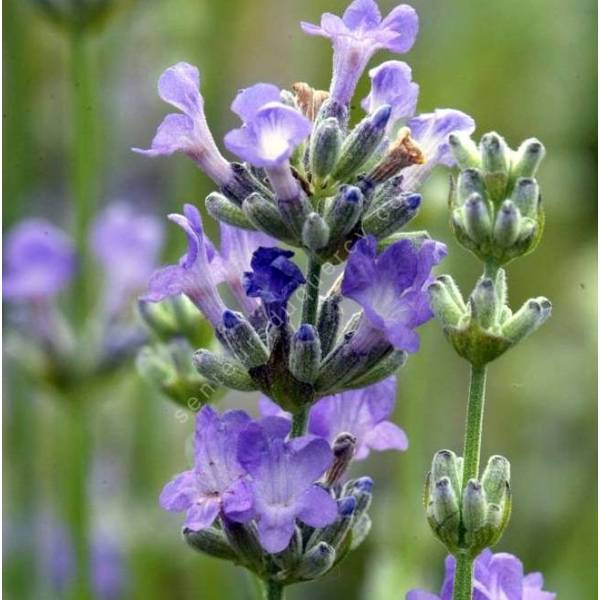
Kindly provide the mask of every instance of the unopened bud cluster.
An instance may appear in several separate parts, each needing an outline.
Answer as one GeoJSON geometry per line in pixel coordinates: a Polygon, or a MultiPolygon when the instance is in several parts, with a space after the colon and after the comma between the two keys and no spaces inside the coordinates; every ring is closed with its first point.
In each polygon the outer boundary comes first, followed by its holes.
{"type": "Polygon", "coordinates": [[[515,151],[511,150],[501,136],[492,132],[484,135],[478,147],[469,137],[458,134],[449,135],[450,147],[461,170],[450,195],[451,224],[459,243],[479,257],[483,262],[500,266],[535,249],[543,233],[544,217],[539,187],[535,175],[545,153],[544,146],[536,139],[528,139],[515,151]]]}
{"type": "Polygon", "coordinates": [[[435,454],[425,487],[424,502],[428,521],[435,535],[452,554],[467,553],[471,558],[475,558],[483,550],[496,544],[500,538],[508,522],[511,510],[510,463],[501,456],[491,456],[480,480],[473,479],[463,482],[463,460],[449,450],[441,450],[435,454]]]}
{"type": "MultiPolygon", "coordinates": [[[[286,585],[321,578],[350,551],[358,547],[366,538],[371,528],[371,520],[368,513],[371,504],[373,480],[368,476],[350,480],[343,485],[335,481],[327,481],[327,473],[321,487],[328,490],[337,503],[338,517],[332,524],[322,528],[313,528],[303,524],[297,523],[287,549],[275,554],[269,554],[261,547],[255,525],[238,523],[220,517],[213,526],[197,531],[183,529],[184,540],[194,549],[208,555],[241,564],[261,577],[286,585]]],[[[331,470],[337,466],[334,460],[331,470]]]]}
{"type": "Polygon", "coordinates": [[[550,317],[552,306],[548,298],[540,297],[527,300],[520,309],[513,313],[507,303],[507,288],[505,270],[499,269],[494,279],[484,276],[479,280],[466,303],[454,280],[448,275],[439,276],[428,288],[432,310],[442,324],[446,335],[458,354],[475,366],[482,366],[493,360],[539,328],[550,317]]]}

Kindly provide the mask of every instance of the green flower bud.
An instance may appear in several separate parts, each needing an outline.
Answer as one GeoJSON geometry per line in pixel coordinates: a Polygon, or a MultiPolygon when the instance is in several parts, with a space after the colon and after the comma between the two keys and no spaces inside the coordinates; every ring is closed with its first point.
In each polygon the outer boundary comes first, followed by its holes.
{"type": "Polygon", "coordinates": [[[427,290],[429,295],[431,309],[436,317],[441,322],[443,326],[452,325],[456,327],[467,310],[457,304],[453,295],[446,287],[443,282],[438,279],[429,286],[427,290]]]}
{"type": "Polygon", "coordinates": [[[330,237],[330,230],[328,225],[322,217],[317,212],[311,212],[307,217],[302,229],[302,240],[304,245],[313,252],[315,252],[326,247],[328,244],[330,237]]]}
{"type": "Polygon", "coordinates": [[[480,145],[482,170],[487,173],[501,173],[508,174],[510,162],[509,149],[504,139],[495,132],[491,132],[484,135],[481,140],[480,145]]]}
{"type": "Polygon", "coordinates": [[[534,177],[537,171],[539,166],[545,155],[545,149],[542,143],[535,138],[531,138],[524,141],[515,153],[513,157],[511,172],[511,176],[515,179],[521,177],[534,177]]]}
{"type": "Polygon", "coordinates": [[[229,388],[242,391],[255,391],[257,387],[242,364],[236,360],[225,356],[220,356],[204,349],[200,349],[195,352],[192,361],[197,371],[208,380],[229,388]]]}
{"type": "Polygon", "coordinates": [[[476,144],[469,135],[463,132],[450,133],[448,140],[451,151],[458,165],[461,169],[480,168],[481,160],[479,149],[476,144]]]}
{"type": "Polygon", "coordinates": [[[499,311],[498,299],[496,293],[494,284],[491,279],[486,278],[482,278],[477,284],[472,293],[470,300],[472,307],[473,315],[482,329],[490,329],[496,325],[499,311]]]}
{"type": "Polygon", "coordinates": [[[302,558],[295,573],[296,578],[303,580],[310,580],[315,579],[325,574],[334,564],[336,557],[336,551],[328,544],[324,542],[320,542],[308,550],[302,558]]]}
{"type": "Polygon", "coordinates": [[[209,214],[215,219],[236,227],[249,230],[255,230],[256,228],[239,206],[220,193],[213,192],[206,197],[205,202],[206,208],[209,214]]]}
{"type": "Polygon", "coordinates": [[[352,529],[352,535],[350,547],[351,551],[355,549],[361,545],[367,537],[370,532],[372,525],[372,521],[367,513],[361,515],[353,526],[352,529]]]}
{"type": "Polygon", "coordinates": [[[459,204],[464,204],[469,197],[474,194],[477,194],[483,198],[487,196],[484,178],[480,170],[474,168],[470,168],[463,171],[461,171],[457,179],[456,192],[458,198],[459,204]]]}
{"type": "Polygon", "coordinates": [[[325,217],[330,229],[330,244],[335,245],[345,238],[345,237],[354,227],[358,221],[362,213],[364,201],[363,195],[359,188],[352,186],[342,185],[336,197],[332,201],[325,217]]]}
{"type": "Polygon", "coordinates": [[[341,315],[340,314],[340,308],[341,296],[334,294],[325,298],[320,305],[317,326],[318,335],[321,343],[321,350],[322,356],[327,356],[335,344],[339,328],[341,315]]]}
{"type": "Polygon", "coordinates": [[[439,450],[434,456],[432,463],[431,476],[433,481],[437,481],[446,477],[450,482],[456,496],[460,495],[462,475],[462,460],[457,457],[454,452],[447,450],[439,450]]]}
{"type": "Polygon", "coordinates": [[[511,200],[505,200],[497,214],[494,226],[494,242],[502,248],[509,248],[515,243],[520,233],[521,217],[519,210],[511,200]]]}
{"type": "Polygon", "coordinates": [[[483,197],[477,194],[472,194],[465,203],[464,208],[464,223],[466,232],[473,241],[479,244],[488,242],[491,236],[492,228],[492,220],[489,208],[483,197]]]}
{"type": "Polygon", "coordinates": [[[390,376],[406,363],[407,357],[407,353],[399,350],[394,350],[361,376],[351,380],[345,387],[351,389],[362,388],[380,381],[390,376]]]}
{"type": "Polygon", "coordinates": [[[307,383],[313,383],[318,375],[321,358],[321,345],[315,328],[307,324],[302,324],[292,338],[289,359],[289,368],[294,377],[300,381],[307,383]]]}
{"type": "Polygon", "coordinates": [[[265,557],[264,552],[260,544],[255,525],[251,523],[244,524],[231,521],[223,517],[222,521],[224,534],[229,545],[235,552],[239,560],[249,569],[256,573],[263,572],[265,564],[265,557]]]}
{"type": "Polygon", "coordinates": [[[543,297],[528,300],[516,313],[503,324],[502,331],[502,335],[510,341],[514,345],[532,333],[544,323],[550,317],[552,306],[550,301],[543,297]]]}
{"type": "Polygon", "coordinates": [[[223,324],[219,329],[224,339],[235,357],[248,369],[250,369],[267,363],[269,356],[267,348],[256,331],[241,313],[236,313],[232,311],[226,311],[223,318],[223,324]]]}
{"type": "Polygon", "coordinates": [[[292,245],[298,245],[294,235],[284,222],[276,206],[259,193],[253,193],[244,200],[242,206],[242,210],[252,224],[258,229],[277,239],[292,245]]]}
{"type": "Polygon", "coordinates": [[[343,134],[337,119],[333,117],[329,117],[319,122],[314,131],[311,137],[310,148],[310,168],[313,180],[318,186],[318,182],[324,180],[332,170],[338,158],[342,144],[343,134]]]}
{"type": "Polygon", "coordinates": [[[310,202],[304,193],[300,192],[298,196],[294,198],[277,198],[277,204],[282,220],[290,231],[293,232],[295,239],[299,240],[302,238],[302,234],[305,222],[308,216],[312,211],[312,207],[310,202]]]}
{"type": "Polygon", "coordinates": [[[537,217],[539,207],[540,197],[539,187],[536,180],[531,178],[522,178],[517,178],[511,198],[520,211],[522,215],[533,218],[537,217]]]}
{"type": "Polygon", "coordinates": [[[463,494],[462,517],[465,530],[467,534],[478,531],[486,524],[487,510],[487,504],[481,483],[474,479],[470,479],[468,482],[463,494]]]}
{"type": "Polygon", "coordinates": [[[507,459],[498,455],[490,457],[482,477],[482,484],[488,501],[501,506],[506,500],[510,483],[510,464],[507,459]]]}
{"type": "Polygon", "coordinates": [[[213,557],[233,561],[237,561],[237,555],[231,547],[222,531],[214,527],[210,527],[197,531],[193,531],[187,528],[183,530],[183,535],[184,539],[189,546],[195,550],[213,557]]]}
{"type": "Polygon", "coordinates": [[[421,203],[421,196],[418,194],[409,194],[403,193],[392,198],[386,202],[377,204],[375,209],[369,211],[364,217],[362,222],[365,233],[373,235],[379,239],[389,236],[405,225],[416,216],[421,203]]]}

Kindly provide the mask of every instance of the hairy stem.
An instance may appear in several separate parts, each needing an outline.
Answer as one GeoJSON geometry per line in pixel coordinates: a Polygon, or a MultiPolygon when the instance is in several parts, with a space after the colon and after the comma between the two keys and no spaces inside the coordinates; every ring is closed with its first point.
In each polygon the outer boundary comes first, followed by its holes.
{"type": "Polygon", "coordinates": [[[281,584],[272,580],[267,580],[263,582],[263,600],[284,600],[284,586],[281,584]]]}
{"type": "MultiPolygon", "coordinates": [[[[470,479],[477,479],[479,474],[480,453],[481,447],[487,366],[481,366],[477,367],[472,365],[467,410],[463,458],[464,460],[462,488],[464,489],[470,479]]],[[[453,600],[471,600],[473,559],[465,554],[460,554],[457,558],[457,564],[453,600]]]]}
{"type": "Polygon", "coordinates": [[[304,300],[302,311],[302,322],[309,324],[314,325],[316,321],[319,298],[319,293],[321,269],[321,264],[311,258],[309,262],[307,273],[306,294],[304,300]]]}
{"type": "Polygon", "coordinates": [[[302,436],[305,432],[310,408],[310,404],[306,404],[298,409],[293,415],[292,422],[291,437],[297,437],[302,436]]]}

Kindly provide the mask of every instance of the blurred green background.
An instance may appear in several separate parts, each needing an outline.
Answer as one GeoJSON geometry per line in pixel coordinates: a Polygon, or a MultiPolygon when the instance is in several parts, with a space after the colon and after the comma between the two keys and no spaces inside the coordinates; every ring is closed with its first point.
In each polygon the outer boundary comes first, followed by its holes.
{"type": "MultiPolygon", "coordinates": [[[[478,135],[495,129],[514,146],[528,136],[540,137],[549,152],[539,175],[547,213],[546,233],[536,253],[508,267],[512,306],[517,306],[530,296],[546,295],[554,304],[553,317],[537,334],[491,366],[483,453],[507,455],[513,465],[514,509],[510,525],[497,549],[519,555],[527,570],[544,572],[547,589],[568,600],[597,597],[596,565],[597,215],[596,162],[597,157],[596,4],[593,0],[507,0],[500,2],[413,0],[422,24],[418,42],[406,57],[421,88],[420,112],[446,106],[461,109],[476,118],[478,135]]],[[[211,183],[183,157],[152,161],[130,153],[130,146],[146,147],[167,107],[156,97],[155,82],[164,68],[182,59],[200,67],[207,114],[217,141],[236,122],[228,107],[237,89],[262,80],[286,87],[299,80],[327,89],[330,73],[330,46],[325,40],[308,38],[299,31],[299,20],[317,21],[322,11],[343,12],[344,0],[144,0],[127,7],[89,39],[93,94],[88,109],[96,123],[99,144],[89,152],[94,156],[95,196],[99,205],[118,197],[163,215],[190,201],[201,205],[211,183]]],[[[138,379],[131,366],[130,373],[110,381],[108,388],[85,391],[92,403],[89,432],[102,474],[89,496],[94,518],[110,524],[124,553],[127,582],[123,599],[252,599],[251,579],[231,565],[192,553],[179,539],[180,516],[161,512],[156,501],[162,485],[185,465],[184,441],[193,423],[176,418],[176,407],[138,379]]],[[[290,597],[398,600],[413,586],[439,590],[445,552],[429,533],[421,505],[422,484],[432,455],[439,448],[461,449],[468,372],[465,364],[454,354],[434,321],[422,328],[422,350],[402,369],[395,420],[409,433],[410,449],[404,454],[376,455],[358,466],[377,480],[372,535],[359,551],[321,582],[293,588],[290,597]]],[[[8,0],[4,5],[4,230],[24,216],[40,215],[69,228],[68,146],[70,137],[69,50],[66,36],[33,8],[34,2],[8,0]]],[[[9,600],[60,598],[41,577],[38,535],[28,526],[37,514],[60,505],[65,486],[62,402],[10,364],[5,371],[4,434],[4,592],[9,600]]],[[[425,228],[450,246],[444,270],[454,274],[465,293],[479,276],[477,261],[453,242],[446,224],[447,175],[441,173],[426,185],[424,209],[413,228],[425,228]]],[[[172,259],[182,252],[183,239],[173,235],[164,258],[172,259]]],[[[238,397],[225,402],[252,408],[255,397],[238,397]]],[[[367,80],[363,78],[356,99],[367,94],[367,80]]],[[[379,3],[385,14],[393,4],[387,0],[379,3]]],[[[389,58],[379,53],[373,64],[389,58]]]]}

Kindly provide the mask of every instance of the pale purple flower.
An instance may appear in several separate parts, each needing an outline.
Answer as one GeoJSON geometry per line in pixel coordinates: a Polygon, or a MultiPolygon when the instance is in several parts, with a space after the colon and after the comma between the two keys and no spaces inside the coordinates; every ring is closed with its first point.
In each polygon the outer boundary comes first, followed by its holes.
{"type": "Polygon", "coordinates": [[[26,219],[18,224],[7,234],[4,247],[3,295],[7,300],[15,302],[27,301],[44,302],[54,297],[69,284],[75,273],[76,267],[76,253],[72,240],[60,229],[42,219],[26,219]]]}
{"type": "MultiPolygon", "coordinates": [[[[503,553],[493,554],[491,550],[486,549],[476,558],[474,570],[473,600],[552,600],[556,599],[556,594],[542,590],[543,580],[541,573],[532,573],[524,576],[523,565],[519,559],[511,554],[503,553]]],[[[412,590],[406,595],[406,600],[452,600],[456,561],[453,556],[448,556],[445,563],[446,571],[440,596],[421,590],[412,590]]]]}
{"type": "Polygon", "coordinates": [[[231,165],[221,154],[216,145],[208,126],[204,112],[204,100],[199,90],[200,84],[200,75],[197,68],[185,62],[180,62],[164,71],[158,82],[158,91],[160,98],[182,112],[168,114],[159,126],[150,149],[132,148],[136,152],[150,156],[170,155],[176,152],[181,152],[192,158],[205,173],[220,186],[228,182],[233,176],[231,165]]]}
{"type": "Polygon", "coordinates": [[[184,527],[193,531],[197,531],[210,526],[220,514],[233,521],[244,522],[252,518],[253,508],[252,492],[245,471],[237,458],[238,440],[241,431],[247,427],[251,420],[247,412],[234,410],[227,411],[220,416],[209,406],[204,406],[197,414],[195,435],[194,468],[177,475],[163,490],[160,497],[160,504],[166,510],[176,512],[187,511],[184,527]]]}
{"type": "Polygon", "coordinates": [[[188,239],[188,249],[177,265],[172,265],[161,268],[152,275],[148,285],[148,292],[142,299],[153,302],[158,302],[168,297],[184,294],[197,306],[214,326],[220,324],[223,313],[226,309],[217,289],[217,285],[221,280],[222,274],[220,269],[216,267],[216,250],[203,231],[200,213],[194,206],[187,203],[184,207],[184,215],[172,214],[168,217],[184,230],[188,239]]]}
{"type": "Polygon", "coordinates": [[[238,458],[251,477],[251,486],[254,497],[255,518],[261,545],[269,553],[281,552],[287,547],[293,534],[296,518],[312,527],[323,527],[336,520],[338,512],[336,503],[325,489],[315,484],[332,462],[332,453],[327,441],[311,436],[305,436],[285,441],[290,429],[290,421],[272,416],[250,425],[239,435],[238,458]]]}
{"type": "Polygon", "coordinates": [[[52,514],[44,511],[38,518],[36,534],[38,557],[40,562],[39,566],[41,578],[54,593],[62,597],[66,595],[75,578],[76,572],[76,560],[74,546],[68,531],[64,524],[52,514]]]}
{"type": "Polygon", "coordinates": [[[392,112],[388,124],[388,131],[399,121],[414,116],[419,93],[419,86],[412,81],[412,71],[407,63],[399,61],[392,60],[383,63],[369,71],[369,76],[371,80],[371,89],[369,94],[362,100],[361,105],[368,114],[373,114],[380,106],[388,105],[392,107],[392,112]]]}
{"type": "Polygon", "coordinates": [[[386,49],[396,53],[407,53],[414,43],[418,30],[418,16],[412,7],[404,4],[397,6],[383,19],[375,0],[354,0],[345,11],[342,18],[329,13],[323,13],[319,26],[302,21],[301,26],[305,33],[331,38],[333,46],[333,75],[330,90],[331,98],[345,105],[349,104],[358,81],[371,57],[379,50],[386,49]]]}
{"type": "Polygon", "coordinates": [[[232,104],[232,110],[243,120],[243,126],[227,133],[224,140],[227,148],[242,159],[257,167],[269,168],[280,167],[286,164],[295,149],[311,132],[311,122],[297,110],[280,102],[280,90],[272,84],[258,83],[251,87],[240,91],[232,104]]]}
{"type": "MultiPolygon", "coordinates": [[[[357,439],[354,459],[359,460],[367,458],[371,450],[379,451],[390,450],[406,450],[408,446],[406,434],[396,425],[388,420],[393,412],[396,394],[396,377],[390,377],[382,381],[362,389],[345,391],[341,393],[325,397],[316,402],[309,412],[308,432],[325,439],[332,445],[336,437],[342,433],[350,433],[357,439]]],[[[267,397],[263,395],[259,401],[259,408],[262,416],[292,417],[267,397]]]]}
{"type": "Polygon", "coordinates": [[[104,307],[109,316],[118,312],[133,295],[144,289],[155,267],[163,240],[163,231],[160,221],[154,216],[140,213],[127,204],[116,203],[107,207],[96,220],[91,231],[91,244],[93,252],[104,270],[105,279],[104,284],[105,296],[104,307]]]}
{"type": "Polygon", "coordinates": [[[419,347],[419,338],[414,329],[432,317],[426,289],[432,278],[431,270],[447,254],[445,245],[432,240],[426,240],[419,244],[406,240],[397,241],[377,256],[377,244],[375,238],[367,236],[356,243],[349,257],[344,274],[341,289],[343,295],[356,301],[363,309],[363,317],[350,343],[359,351],[364,351],[376,340],[384,338],[398,350],[416,352],[419,347]]]}
{"type": "Polygon", "coordinates": [[[451,153],[448,140],[450,134],[461,132],[471,134],[475,129],[475,122],[471,117],[460,111],[452,109],[437,109],[432,113],[424,113],[408,120],[407,125],[411,131],[411,135],[423,152],[425,159],[424,164],[410,166],[402,171],[404,191],[415,191],[420,187],[436,165],[454,166],[455,162],[451,153]]]}
{"type": "Polygon", "coordinates": [[[97,600],[118,600],[125,597],[125,585],[126,581],[125,564],[125,558],[115,538],[104,533],[96,535],[91,548],[91,574],[92,586],[97,600]]]}

